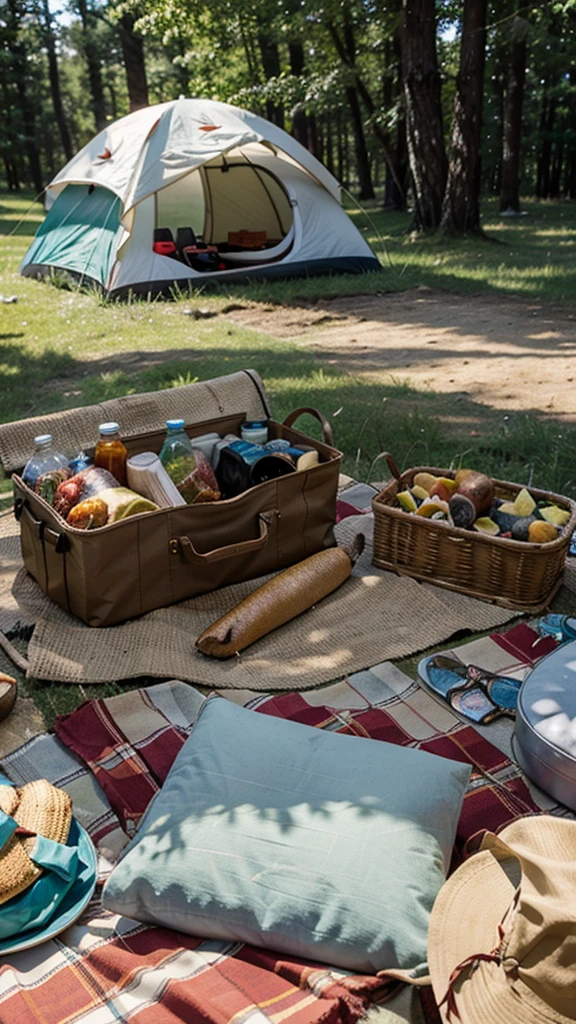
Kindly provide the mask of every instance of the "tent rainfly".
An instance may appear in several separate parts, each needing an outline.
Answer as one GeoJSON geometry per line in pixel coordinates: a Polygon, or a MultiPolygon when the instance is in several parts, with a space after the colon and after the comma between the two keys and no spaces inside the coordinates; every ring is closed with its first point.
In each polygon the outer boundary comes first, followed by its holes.
{"type": "Polygon", "coordinates": [[[21,274],[40,277],[61,269],[98,284],[111,297],[168,292],[172,286],[214,278],[232,281],[249,277],[284,277],[336,272],[361,272],[381,269],[378,260],[340,205],[340,185],[327,169],[290,135],[257,115],[224,103],[197,99],[181,99],[135,111],[102,131],[83,148],[47,186],[47,215],[21,265],[21,274]]]}

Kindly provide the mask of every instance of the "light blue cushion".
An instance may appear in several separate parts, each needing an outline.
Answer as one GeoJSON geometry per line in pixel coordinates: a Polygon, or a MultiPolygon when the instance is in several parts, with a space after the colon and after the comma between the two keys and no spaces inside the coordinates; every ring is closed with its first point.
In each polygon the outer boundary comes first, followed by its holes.
{"type": "Polygon", "coordinates": [[[244,709],[221,697],[207,700],[191,735],[180,752],[163,787],[149,806],[139,831],[108,880],[103,893],[104,906],[127,917],[168,926],[201,937],[242,941],[360,972],[373,973],[393,966],[423,972],[430,909],[447,871],[461,805],[469,775],[469,766],[426,753],[374,740],[336,734],[244,709]]]}

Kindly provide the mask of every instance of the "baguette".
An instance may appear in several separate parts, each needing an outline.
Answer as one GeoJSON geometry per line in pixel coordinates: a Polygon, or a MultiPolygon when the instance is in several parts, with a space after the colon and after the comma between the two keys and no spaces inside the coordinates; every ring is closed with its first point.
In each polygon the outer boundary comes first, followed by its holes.
{"type": "Polygon", "coordinates": [[[230,611],[206,629],[196,640],[196,647],[203,654],[219,658],[227,658],[235,655],[272,631],[304,612],[342,585],[349,577],[354,564],[364,547],[364,535],[358,534],[350,550],[342,547],[330,548],[317,553],[283,571],[260,587],[230,611]]]}

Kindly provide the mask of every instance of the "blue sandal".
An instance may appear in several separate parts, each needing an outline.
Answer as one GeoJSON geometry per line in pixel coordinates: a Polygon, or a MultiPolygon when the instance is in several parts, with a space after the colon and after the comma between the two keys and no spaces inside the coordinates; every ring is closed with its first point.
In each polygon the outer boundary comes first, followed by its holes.
{"type": "Polygon", "coordinates": [[[439,654],[422,659],[418,667],[418,672],[423,681],[436,693],[448,702],[453,709],[477,724],[486,724],[501,716],[514,717],[521,684],[519,680],[491,673],[476,666],[463,664],[457,657],[439,654]]]}

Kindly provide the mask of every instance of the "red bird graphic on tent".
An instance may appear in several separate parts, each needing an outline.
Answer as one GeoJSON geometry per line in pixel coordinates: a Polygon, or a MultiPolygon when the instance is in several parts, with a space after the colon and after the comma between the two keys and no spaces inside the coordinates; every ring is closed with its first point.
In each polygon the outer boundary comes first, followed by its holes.
{"type": "Polygon", "coordinates": [[[205,125],[201,125],[199,128],[200,131],[209,132],[216,130],[217,130],[223,126],[211,124],[207,124],[205,125]]]}
{"type": "Polygon", "coordinates": [[[112,153],[110,149],[107,147],[105,147],[102,153],[97,155],[97,159],[104,160],[110,159],[112,157],[112,153]]]}

